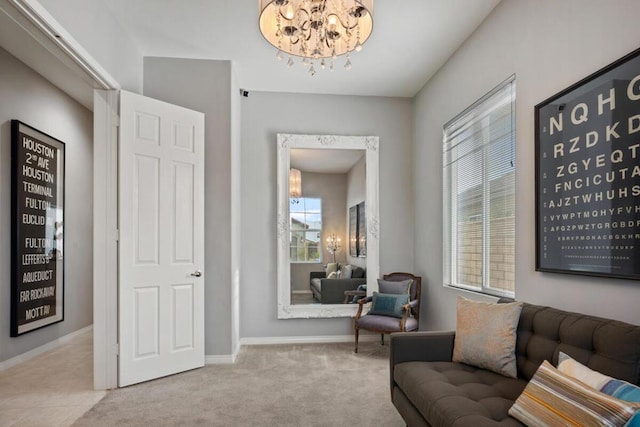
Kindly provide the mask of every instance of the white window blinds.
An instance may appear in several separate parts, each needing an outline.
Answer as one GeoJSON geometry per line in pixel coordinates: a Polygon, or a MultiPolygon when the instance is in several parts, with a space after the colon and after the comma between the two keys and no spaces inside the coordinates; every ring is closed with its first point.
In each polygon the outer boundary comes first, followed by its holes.
{"type": "Polygon", "coordinates": [[[514,296],[515,268],[515,77],[512,76],[445,125],[443,141],[444,223],[444,284],[499,295],[514,296]]]}

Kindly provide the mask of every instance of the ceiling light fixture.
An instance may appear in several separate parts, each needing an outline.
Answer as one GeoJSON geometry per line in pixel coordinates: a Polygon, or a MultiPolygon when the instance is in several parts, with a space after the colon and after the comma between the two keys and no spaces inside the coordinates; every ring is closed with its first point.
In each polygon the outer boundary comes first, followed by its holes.
{"type": "Polygon", "coordinates": [[[292,56],[302,57],[302,65],[308,66],[308,73],[315,76],[317,64],[323,69],[328,66],[332,72],[334,68],[334,62],[338,56],[347,55],[344,67],[348,70],[352,66],[350,56],[351,51],[359,52],[371,34],[373,26],[373,0],[260,0],[260,30],[267,41],[277,49],[276,59],[281,60],[288,54],[287,66],[292,67],[294,63],[292,56]]]}
{"type": "Polygon", "coordinates": [[[289,175],[289,184],[290,198],[296,199],[302,197],[301,186],[301,171],[291,167],[289,175]]]}

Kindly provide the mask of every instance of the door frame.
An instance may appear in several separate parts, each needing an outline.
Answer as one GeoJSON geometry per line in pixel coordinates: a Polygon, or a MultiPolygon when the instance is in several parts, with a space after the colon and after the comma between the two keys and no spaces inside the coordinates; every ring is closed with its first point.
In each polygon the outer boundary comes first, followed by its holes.
{"type": "MultiPolygon", "coordinates": [[[[19,37],[37,42],[45,48],[49,54],[45,61],[68,67],[75,80],[64,81],[66,88],[85,88],[88,83],[93,90],[93,148],[94,152],[93,163],[94,169],[93,180],[93,283],[94,389],[99,390],[117,388],[118,345],[117,326],[118,305],[117,296],[118,273],[117,264],[118,245],[117,212],[117,182],[118,161],[117,156],[119,119],[118,114],[118,102],[120,85],[48,12],[37,0],[0,0],[0,7],[22,28],[19,37]]],[[[36,70],[47,78],[48,67],[36,70]]]]}
{"type": "Polygon", "coordinates": [[[119,90],[94,90],[94,149],[93,248],[93,345],[94,389],[101,390],[117,388],[118,384],[118,242],[119,237],[118,224],[118,164],[119,90]]]}

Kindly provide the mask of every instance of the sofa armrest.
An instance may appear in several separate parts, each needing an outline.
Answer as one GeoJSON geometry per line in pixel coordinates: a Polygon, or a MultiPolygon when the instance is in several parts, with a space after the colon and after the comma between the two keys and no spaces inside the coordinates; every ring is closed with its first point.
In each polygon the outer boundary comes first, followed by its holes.
{"type": "Polygon", "coordinates": [[[322,271],[314,271],[310,272],[310,279],[319,278],[325,278],[326,276],[326,272],[322,271]]]}
{"type": "Polygon", "coordinates": [[[455,332],[451,331],[427,331],[421,332],[408,332],[392,333],[390,337],[390,379],[391,391],[393,394],[394,382],[394,368],[396,364],[413,361],[451,361],[453,352],[455,332]]]}

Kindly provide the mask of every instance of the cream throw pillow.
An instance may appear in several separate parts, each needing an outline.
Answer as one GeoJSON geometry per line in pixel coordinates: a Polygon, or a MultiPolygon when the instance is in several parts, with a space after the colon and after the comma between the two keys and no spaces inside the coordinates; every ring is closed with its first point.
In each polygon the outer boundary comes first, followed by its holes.
{"type": "Polygon", "coordinates": [[[344,279],[350,279],[352,275],[352,266],[350,265],[342,265],[340,269],[340,277],[344,279]]]}
{"type": "Polygon", "coordinates": [[[522,302],[506,303],[502,304],[473,301],[462,297],[458,297],[457,304],[457,323],[452,360],[492,371],[513,378],[517,378],[517,370],[515,354],[516,332],[523,304],[522,302]]]}
{"type": "Polygon", "coordinates": [[[329,263],[326,265],[325,274],[326,272],[326,277],[329,278],[330,274],[334,272],[338,271],[338,264],[336,263],[329,263]]]}

